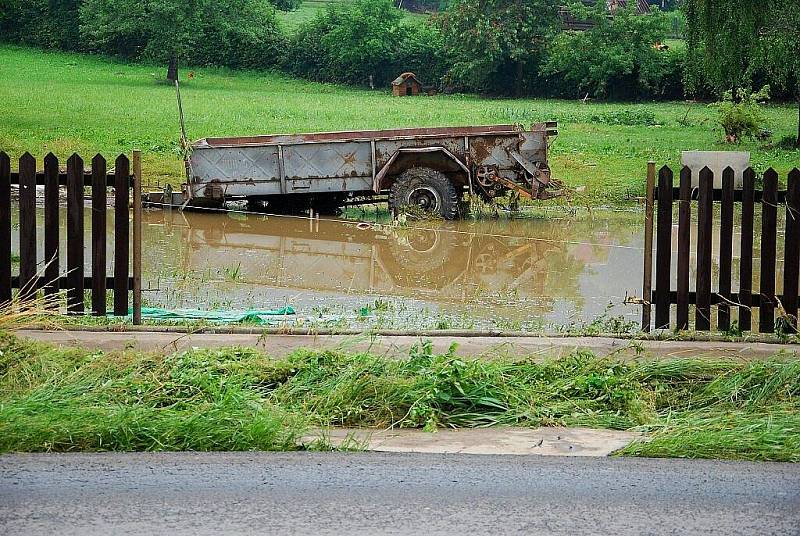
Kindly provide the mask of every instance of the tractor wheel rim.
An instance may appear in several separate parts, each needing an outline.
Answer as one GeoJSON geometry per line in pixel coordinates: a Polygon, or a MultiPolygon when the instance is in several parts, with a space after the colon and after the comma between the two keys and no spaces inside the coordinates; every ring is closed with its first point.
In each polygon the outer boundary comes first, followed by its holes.
{"type": "Polygon", "coordinates": [[[409,204],[416,206],[424,210],[431,211],[437,210],[439,206],[439,201],[438,196],[434,190],[426,187],[421,187],[412,191],[409,196],[409,204]]]}

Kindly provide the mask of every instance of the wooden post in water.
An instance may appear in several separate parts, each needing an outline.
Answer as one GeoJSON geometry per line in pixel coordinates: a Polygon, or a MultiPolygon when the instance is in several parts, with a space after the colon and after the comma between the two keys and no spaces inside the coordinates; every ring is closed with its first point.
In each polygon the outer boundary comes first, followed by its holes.
{"type": "Polygon", "coordinates": [[[743,174],[742,208],[741,223],[739,305],[739,328],[743,331],[752,331],[752,282],[754,229],[754,198],[755,176],[752,168],[747,168],[743,174]]]}
{"type": "Polygon", "coordinates": [[[689,167],[684,166],[680,173],[679,215],[678,246],[676,326],[678,330],[689,330],[689,289],[690,285],[689,276],[690,261],[691,201],[691,171],[689,167]]]}
{"type": "Polygon", "coordinates": [[[106,160],[98,153],[92,160],[92,212],[91,231],[92,253],[92,314],[99,316],[106,316],[106,299],[107,293],[106,270],[107,258],[106,235],[107,200],[107,173],[106,160]]]}
{"type": "Polygon", "coordinates": [[[19,160],[19,254],[20,258],[19,279],[19,295],[22,299],[35,297],[36,286],[37,258],[36,207],[36,162],[33,156],[26,152],[19,160]]]}
{"type": "Polygon", "coordinates": [[[669,329],[670,319],[670,294],[671,286],[670,281],[671,267],[673,183],[673,172],[669,167],[665,166],[659,170],[658,183],[658,211],[656,239],[656,304],[655,325],[656,329],[669,329]]]}
{"type": "Polygon", "coordinates": [[[114,301],[113,312],[115,316],[126,316],[128,312],[128,296],[129,260],[130,256],[129,247],[130,239],[129,235],[130,219],[130,201],[129,197],[130,165],[129,159],[124,155],[119,155],[115,162],[115,225],[114,280],[114,301]]]}
{"type": "Polygon", "coordinates": [[[44,159],[45,187],[44,228],[44,260],[46,264],[45,271],[45,294],[49,296],[56,295],[60,287],[60,209],[59,162],[56,156],[51,152],[44,159]]]}
{"type": "Polygon", "coordinates": [[[704,167],[699,173],[698,229],[697,248],[696,305],[695,329],[699,331],[710,331],[711,321],[712,234],[713,206],[713,173],[708,167],[704,167]]]}
{"type": "Polygon", "coordinates": [[[11,213],[10,180],[11,175],[10,164],[10,157],[4,152],[0,152],[0,304],[11,301],[12,293],[11,250],[11,232],[12,228],[11,213]]]}
{"type": "Polygon", "coordinates": [[[133,150],[133,283],[133,324],[137,325],[141,324],[141,283],[142,261],[142,185],[141,150],[133,150]]]}
{"type": "Polygon", "coordinates": [[[785,260],[784,265],[784,308],[795,331],[798,327],[798,281],[800,277],[800,170],[796,168],[789,173],[787,185],[786,208],[785,260]]]}
{"type": "Polygon", "coordinates": [[[731,324],[730,305],[731,301],[733,221],[734,217],[734,170],[730,167],[726,167],[723,172],[722,181],[722,198],[720,222],[719,278],[719,294],[722,299],[718,306],[718,331],[729,331],[731,324]]]}
{"type": "Polygon", "coordinates": [[[776,303],[776,243],[778,175],[771,167],[764,175],[762,206],[762,223],[760,265],[760,295],[759,318],[759,332],[764,333],[774,333],[775,321],[774,315],[776,303]]]}
{"type": "Polygon", "coordinates": [[[84,312],[84,190],[84,162],[78,154],[73,154],[67,161],[67,280],[67,313],[80,314],[84,312]]]}
{"type": "Polygon", "coordinates": [[[642,332],[650,332],[651,320],[652,278],[652,266],[653,224],[655,180],[656,170],[654,161],[649,161],[647,166],[645,220],[644,255],[643,278],[643,287],[642,332]]]}

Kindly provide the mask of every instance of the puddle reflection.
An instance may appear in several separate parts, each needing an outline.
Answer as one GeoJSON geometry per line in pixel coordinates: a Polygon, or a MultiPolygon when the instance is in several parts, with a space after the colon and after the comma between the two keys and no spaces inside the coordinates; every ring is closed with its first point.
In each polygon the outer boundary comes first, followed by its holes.
{"type": "Polygon", "coordinates": [[[624,314],[634,321],[639,310],[620,305],[626,295],[635,294],[641,280],[641,241],[638,215],[582,221],[553,220],[435,223],[427,227],[398,227],[295,218],[153,211],[145,214],[144,252],[145,280],[162,290],[149,294],[149,301],[169,306],[274,306],[289,303],[304,312],[338,307],[349,312],[381,299],[396,298],[403,302],[395,316],[411,316],[425,314],[470,317],[477,327],[518,327],[587,320],[604,313],[609,302],[617,303],[611,314],[624,314]]]}

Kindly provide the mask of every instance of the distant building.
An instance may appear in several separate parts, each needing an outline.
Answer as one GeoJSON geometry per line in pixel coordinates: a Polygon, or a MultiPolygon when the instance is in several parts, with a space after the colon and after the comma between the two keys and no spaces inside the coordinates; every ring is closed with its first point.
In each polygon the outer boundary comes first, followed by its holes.
{"type": "MultiPolygon", "coordinates": [[[[581,21],[572,16],[568,8],[560,7],[560,15],[563,21],[564,29],[580,31],[587,30],[593,26],[592,21],[581,21]]],[[[605,0],[609,13],[612,13],[618,9],[627,7],[629,0],[609,0],[605,0]]],[[[636,13],[640,15],[651,13],[651,9],[647,0],[630,0],[632,2],[636,2],[636,13]]],[[[586,5],[594,5],[596,2],[592,0],[582,0],[586,5]]]]}
{"type": "Polygon", "coordinates": [[[392,94],[395,96],[414,96],[419,95],[422,91],[422,84],[413,72],[406,72],[397,77],[392,83],[392,94]]]}

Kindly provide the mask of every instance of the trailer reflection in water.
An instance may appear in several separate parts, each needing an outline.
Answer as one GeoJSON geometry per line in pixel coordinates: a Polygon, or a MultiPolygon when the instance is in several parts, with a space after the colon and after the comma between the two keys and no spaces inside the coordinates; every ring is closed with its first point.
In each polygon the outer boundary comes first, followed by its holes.
{"type": "Polygon", "coordinates": [[[246,215],[155,211],[145,213],[144,251],[145,283],[160,290],[146,293],[148,303],[170,307],[274,307],[290,303],[303,316],[334,310],[356,316],[355,311],[388,300],[395,315],[393,327],[403,327],[406,320],[417,326],[427,318],[451,318],[450,327],[514,327],[586,321],[606,312],[609,301],[618,304],[611,312],[636,320],[638,309],[620,305],[626,294],[635,294],[641,280],[641,256],[639,216],[575,222],[568,220],[534,220],[431,223],[406,227],[299,218],[246,215]]]}

